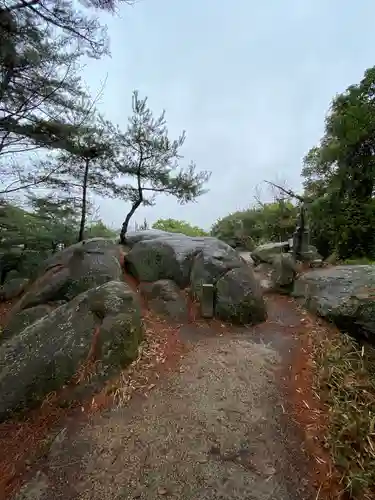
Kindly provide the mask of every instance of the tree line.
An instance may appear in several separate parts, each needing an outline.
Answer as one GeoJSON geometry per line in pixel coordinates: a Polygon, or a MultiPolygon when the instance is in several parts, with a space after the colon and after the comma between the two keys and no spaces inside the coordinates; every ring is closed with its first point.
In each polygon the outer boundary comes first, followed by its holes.
{"type": "MultiPolygon", "coordinates": [[[[310,149],[304,158],[302,168],[303,192],[297,196],[305,202],[312,243],[324,257],[332,256],[333,260],[364,259],[375,260],[375,200],[374,196],[375,176],[375,67],[366,70],[359,83],[350,86],[342,93],[334,97],[325,120],[324,135],[316,146],[310,149]]],[[[281,198],[280,193],[275,202],[268,204],[257,204],[256,207],[231,214],[218,221],[213,228],[213,234],[237,245],[245,244],[251,247],[260,242],[285,240],[293,234],[298,209],[296,200],[288,196],[281,198]]]]}

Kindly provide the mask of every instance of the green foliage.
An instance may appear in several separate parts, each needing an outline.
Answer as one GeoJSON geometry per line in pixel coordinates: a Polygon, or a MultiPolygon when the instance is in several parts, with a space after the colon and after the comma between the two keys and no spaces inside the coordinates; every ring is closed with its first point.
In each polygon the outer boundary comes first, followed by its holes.
{"type": "MultiPolygon", "coordinates": [[[[17,163],[18,153],[40,148],[74,150],[76,136],[87,117],[87,108],[83,103],[90,99],[81,80],[80,61],[83,55],[98,58],[108,53],[108,39],[105,27],[99,21],[95,13],[103,10],[113,12],[116,1],[98,0],[90,0],[78,3],[71,0],[48,0],[38,1],[0,0],[0,29],[1,35],[0,58],[0,159],[6,155],[1,166],[1,181],[8,184],[1,192],[12,192],[31,184],[23,179],[25,172],[25,162],[17,163]]],[[[34,173],[37,167],[31,163],[26,168],[26,173],[34,173]]]]}
{"type": "Polygon", "coordinates": [[[275,241],[285,241],[291,237],[295,229],[296,221],[298,210],[291,202],[282,200],[280,201],[266,204],[246,210],[236,212],[225,217],[216,222],[211,231],[213,235],[235,247],[242,247],[251,250],[256,246],[264,242],[275,241]]]}
{"type": "Polygon", "coordinates": [[[350,86],[345,92],[334,98],[326,122],[325,133],[318,146],[311,149],[304,159],[303,177],[306,195],[312,200],[310,220],[314,239],[320,252],[325,255],[335,252],[340,260],[352,257],[375,257],[375,234],[373,230],[375,222],[375,203],[373,197],[375,182],[375,163],[374,159],[375,141],[375,68],[365,71],[364,77],[359,84],[350,86]]]}
{"type": "Polygon", "coordinates": [[[132,105],[133,113],[129,120],[129,124],[125,133],[118,132],[118,144],[119,150],[117,163],[118,173],[134,180],[134,185],[129,183],[122,186],[118,191],[119,195],[131,203],[131,208],[124,221],[120,237],[121,241],[125,243],[125,237],[131,218],[139,206],[144,205],[150,206],[154,204],[156,195],[161,193],[174,196],[181,203],[193,201],[205,192],[203,187],[210,177],[210,173],[205,171],[196,172],[195,164],[191,162],[186,168],[179,167],[180,156],[179,151],[185,140],[185,132],[176,140],[169,139],[164,112],[156,119],[147,104],[147,98],[141,100],[135,90],[132,105]]]}
{"type": "MultiPolygon", "coordinates": [[[[79,229],[79,210],[74,199],[54,199],[50,197],[43,198],[29,197],[30,212],[9,203],[4,203],[0,210],[0,228],[1,234],[0,251],[12,249],[18,246],[33,251],[55,252],[61,247],[67,247],[77,241],[79,229]]],[[[89,225],[85,234],[85,238],[100,237],[114,238],[117,234],[105,225],[102,221],[98,220],[89,225]]]]}
{"type": "Polygon", "coordinates": [[[349,265],[373,265],[375,262],[365,257],[361,257],[363,258],[356,258],[346,259],[346,260],[342,262],[342,264],[349,265]]]}
{"type": "Polygon", "coordinates": [[[85,239],[100,237],[105,238],[117,238],[115,237],[119,235],[118,234],[115,230],[112,229],[107,227],[102,220],[99,220],[91,224],[86,228],[85,233],[84,235],[85,239]]]}
{"type": "Polygon", "coordinates": [[[0,209],[0,229],[1,235],[0,244],[1,248],[6,249],[19,245],[23,245],[25,241],[34,242],[37,238],[36,236],[39,229],[38,219],[31,214],[20,208],[7,203],[3,203],[0,209]]]}
{"type": "Polygon", "coordinates": [[[205,231],[197,226],[193,226],[187,222],[182,220],[178,220],[169,218],[170,219],[160,219],[155,222],[152,226],[152,228],[170,232],[182,233],[188,236],[208,236],[209,234],[205,231]]]}
{"type": "Polygon", "coordinates": [[[32,214],[38,225],[38,229],[35,234],[36,243],[33,246],[37,248],[44,247],[54,252],[57,248],[59,244],[65,247],[77,242],[78,230],[78,224],[79,206],[75,199],[64,199],[48,197],[37,197],[32,194],[29,198],[29,204],[32,210],[32,214]]]}
{"type": "Polygon", "coordinates": [[[41,179],[44,185],[58,189],[60,193],[64,192],[71,198],[79,199],[80,213],[80,219],[79,240],[83,240],[86,223],[88,207],[88,196],[90,191],[103,196],[113,196],[117,187],[113,179],[117,172],[113,162],[115,151],[113,147],[114,138],[113,138],[111,125],[99,116],[92,115],[90,124],[81,127],[74,140],[74,147],[71,153],[66,151],[40,162],[38,175],[33,179],[41,179]]]}

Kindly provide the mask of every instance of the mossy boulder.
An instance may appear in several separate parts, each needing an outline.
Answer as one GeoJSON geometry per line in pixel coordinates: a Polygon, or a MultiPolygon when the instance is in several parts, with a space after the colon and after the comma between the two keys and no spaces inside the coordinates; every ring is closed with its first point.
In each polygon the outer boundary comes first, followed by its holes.
{"type": "Polygon", "coordinates": [[[13,278],[13,279],[6,281],[2,287],[0,287],[0,300],[6,301],[11,300],[17,297],[23,293],[29,283],[29,279],[25,278],[13,278]]]}
{"type": "Polygon", "coordinates": [[[242,267],[233,269],[228,272],[217,281],[216,286],[216,292],[215,315],[220,318],[236,324],[256,324],[266,320],[267,317],[266,308],[260,284],[255,277],[251,268],[242,267]]]}
{"type": "Polygon", "coordinates": [[[121,264],[121,250],[119,245],[114,244],[111,240],[101,239],[91,239],[71,246],[53,255],[40,266],[39,274],[15,308],[18,311],[39,305],[63,300],[69,301],[81,293],[92,288],[113,280],[122,281],[123,270],[121,264]]]}
{"type": "Polygon", "coordinates": [[[57,390],[70,381],[80,367],[88,359],[89,353],[98,363],[98,370],[102,376],[107,376],[126,365],[136,357],[139,343],[142,337],[141,314],[136,296],[124,282],[111,281],[82,293],[67,303],[58,307],[48,314],[44,315],[25,328],[4,341],[0,346],[0,421],[10,416],[13,412],[29,408],[40,402],[49,392],[57,390]]]}
{"type": "Polygon", "coordinates": [[[141,282],[152,282],[162,280],[172,280],[181,288],[188,288],[191,294],[201,302],[202,296],[202,285],[213,285],[216,301],[215,316],[241,324],[263,321],[266,315],[262,292],[249,265],[245,262],[235,250],[225,243],[213,237],[191,237],[181,234],[152,230],[127,233],[126,242],[131,249],[125,257],[126,269],[141,282]]]}
{"type": "Polygon", "coordinates": [[[161,280],[151,283],[141,283],[140,288],[141,293],[146,299],[149,307],[157,313],[176,321],[184,321],[188,319],[189,311],[186,299],[176,283],[170,280],[161,280]]]}
{"type": "Polygon", "coordinates": [[[300,300],[308,310],[336,324],[339,328],[352,334],[357,337],[364,337],[375,345],[375,265],[344,265],[328,268],[311,270],[301,275],[294,283],[293,296],[300,300]]]}
{"type": "Polygon", "coordinates": [[[52,310],[51,306],[45,305],[40,305],[21,311],[11,316],[9,320],[3,330],[2,334],[0,338],[0,342],[1,342],[21,332],[28,326],[32,324],[37,320],[49,314],[52,310]]]}

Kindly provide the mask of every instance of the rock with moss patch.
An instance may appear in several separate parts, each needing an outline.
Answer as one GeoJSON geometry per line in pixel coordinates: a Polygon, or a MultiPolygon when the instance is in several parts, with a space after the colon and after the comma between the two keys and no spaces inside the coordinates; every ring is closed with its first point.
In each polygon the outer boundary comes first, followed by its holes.
{"type": "Polygon", "coordinates": [[[146,299],[149,306],[157,313],[165,316],[177,321],[187,321],[189,314],[189,312],[186,300],[178,286],[172,280],[160,280],[152,283],[141,283],[140,288],[141,293],[146,299]]]}
{"type": "Polygon", "coordinates": [[[237,252],[228,246],[222,247],[218,245],[217,247],[209,246],[207,248],[203,248],[195,257],[193,261],[190,278],[191,284],[191,292],[194,298],[201,299],[202,289],[202,285],[207,284],[216,284],[219,279],[229,271],[236,268],[243,268],[247,265],[240,257],[237,252]]]}
{"type": "Polygon", "coordinates": [[[261,263],[272,264],[275,257],[282,253],[287,253],[290,248],[289,241],[283,242],[276,242],[266,243],[258,246],[251,252],[251,256],[256,266],[261,263]]]}
{"type": "Polygon", "coordinates": [[[82,293],[68,303],[57,308],[50,313],[40,318],[20,332],[2,343],[0,349],[0,420],[4,420],[14,412],[28,408],[41,401],[50,391],[57,390],[70,381],[89,354],[98,360],[98,369],[102,376],[108,376],[113,372],[126,365],[136,357],[142,334],[140,308],[136,296],[124,282],[111,281],[82,293]]]}
{"type": "Polygon", "coordinates": [[[11,316],[4,328],[0,341],[3,341],[21,332],[28,326],[32,324],[39,319],[49,314],[52,310],[51,306],[47,305],[40,305],[21,311],[11,316]]]}
{"type": "MultiPolygon", "coordinates": [[[[237,308],[239,314],[237,318],[233,310],[231,314],[225,313],[221,303],[218,309],[220,315],[239,323],[247,322],[251,316],[251,322],[256,322],[256,318],[263,318],[265,314],[256,314],[254,304],[263,302],[259,297],[260,289],[256,287],[256,281],[250,267],[243,260],[235,250],[225,243],[213,237],[190,237],[185,235],[154,230],[147,230],[127,234],[126,241],[130,249],[125,258],[128,271],[141,282],[145,281],[172,280],[181,288],[189,288],[191,294],[201,301],[201,289],[203,284],[211,284],[219,290],[219,284],[224,276],[232,276],[239,279],[237,288],[230,280],[230,285],[225,293],[225,299],[219,299],[222,303],[226,301],[242,305],[237,308]],[[253,289],[255,291],[254,300],[249,300],[253,289]],[[249,310],[245,312],[247,302],[249,310]],[[233,270],[233,275],[227,274],[233,270]]],[[[260,307],[264,309],[264,304],[260,307]]]]}
{"type": "Polygon", "coordinates": [[[11,300],[19,296],[24,292],[26,288],[29,283],[29,279],[25,278],[15,278],[5,282],[4,284],[0,289],[0,300],[6,301],[11,300]]]}
{"type": "Polygon", "coordinates": [[[272,270],[270,278],[272,285],[272,290],[284,293],[288,293],[292,291],[293,284],[298,271],[297,264],[294,258],[291,254],[280,254],[274,258],[272,265],[272,270]]]}
{"type": "Polygon", "coordinates": [[[17,311],[48,303],[62,300],[69,301],[86,290],[113,280],[122,280],[121,251],[119,245],[114,244],[112,240],[100,239],[93,239],[73,245],[54,255],[41,266],[40,273],[16,307],[17,311]]]}
{"type": "Polygon", "coordinates": [[[339,328],[355,335],[363,335],[375,344],[375,265],[347,265],[329,268],[317,269],[306,272],[295,281],[293,292],[293,296],[301,300],[310,311],[335,323],[339,328]]]}
{"type": "Polygon", "coordinates": [[[219,279],[216,285],[216,292],[215,315],[220,318],[238,324],[256,324],[265,320],[267,316],[265,303],[263,298],[262,291],[260,284],[256,279],[253,272],[250,268],[241,268],[232,269],[219,279]]]}

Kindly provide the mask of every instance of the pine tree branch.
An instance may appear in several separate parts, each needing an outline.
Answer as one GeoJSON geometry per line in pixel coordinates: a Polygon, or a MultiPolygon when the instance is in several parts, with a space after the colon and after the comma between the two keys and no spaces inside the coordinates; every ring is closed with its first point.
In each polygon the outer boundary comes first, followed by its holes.
{"type": "Polygon", "coordinates": [[[286,189],[272,182],[265,180],[266,183],[278,189],[283,192],[289,196],[290,196],[297,199],[302,202],[305,202],[306,200],[305,198],[288,189],[286,189]]]}
{"type": "MultiPolygon", "coordinates": [[[[27,4],[26,6],[45,21],[54,25],[54,26],[69,32],[75,36],[84,40],[90,45],[93,50],[97,48],[94,42],[78,31],[74,28],[61,21],[55,16],[54,18],[42,13],[36,8],[31,4],[27,4]]],[[[41,8],[48,12],[51,16],[53,15],[43,4],[39,4],[41,8]]],[[[25,0],[21,0],[22,2],[25,0]]]]}
{"type": "Polygon", "coordinates": [[[7,8],[8,11],[11,12],[17,10],[18,10],[29,7],[30,6],[38,4],[41,1],[39,0],[35,0],[25,1],[21,0],[19,3],[15,4],[14,5],[7,8]]]}

